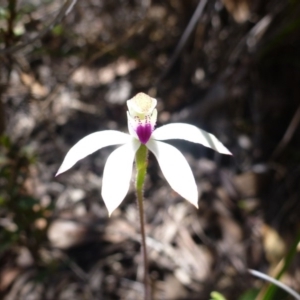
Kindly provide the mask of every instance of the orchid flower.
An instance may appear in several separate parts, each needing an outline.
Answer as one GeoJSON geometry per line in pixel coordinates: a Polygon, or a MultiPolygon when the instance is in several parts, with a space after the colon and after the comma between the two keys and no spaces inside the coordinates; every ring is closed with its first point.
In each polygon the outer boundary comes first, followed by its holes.
{"type": "Polygon", "coordinates": [[[120,144],[122,145],[111,153],[107,160],[104,168],[102,186],[102,196],[109,213],[109,215],[118,207],[125,197],[129,189],[132,173],[132,168],[135,155],[140,146],[144,145],[155,155],[163,174],[170,185],[176,192],[195,206],[198,207],[198,192],[195,180],[189,164],[179,150],[172,146],[161,141],[172,139],[180,139],[203,145],[223,154],[231,155],[228,149],[213,135],[192,125],[181,123],[168,124],[159,128],[155,129],[157,117],[157,112],[156,108],[157,100],[143,93],[139,93],[134,97],[127,101],[128,111],[127,113],[129,134],[113,130],[108,130],[96,132],[88,135],[75,144],[69,151],[66,156],[56,175],[56,176],[70,169],[75,163],[103,147],[120,144]]]}

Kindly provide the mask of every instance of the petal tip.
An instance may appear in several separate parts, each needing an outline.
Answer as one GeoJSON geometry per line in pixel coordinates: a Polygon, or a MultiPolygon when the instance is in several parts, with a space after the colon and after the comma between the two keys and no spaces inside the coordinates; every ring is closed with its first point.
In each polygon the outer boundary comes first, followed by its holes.
{"type": "Polygon", "coordinates": [[[108,216],[110,219],[113,213],[116,209],[117,208],[110,208],[106,206],[108,212],[108,216]]]}
{"type": "Polygon", "coordinates": [[[230,155],[233,156],[233,154],[229,151],[227,147],[226,147],[222,144],[223,147],[222,152],[222,153],[226,155],[230,155]]]}
{"type": "Polygon", "coordinates": [[[187,199],[188,201],[198,209],[199,208],[198,204],[199,196],[197,187],[195,185],[195,190],[193,191],[193,195],[191,195],[189,199],[187,199]]]}
{"type": "Polygon", "coordinates": [[[198,196],[196,201],[192,200],[194,201],[187,200],[198,209],[199,208],[198,203],[198,196]]]}
{"type": "Polygon", "coordinates": [[[54,176],[55,177],[56,177],[62,173],[63,172],[59,169],[54,176]]]}
{"type": "Polygon", "coordinates": [[[67,169],[66,169],[61,166],[56,173],[55,176],[56,177],[65,172],[67,169]]]}
{"type": "Polygon", "coordinates": [[[233,155],[227,148],[226,151],[223,152],[223,154],[233,156],[233,155]]]}
{"type": "Polygon", "coordinates": [[[233,155],[219,140],[218,143],[215,143],[215,149],[214,147],[210,147],[221,154],[227,155],[231,155],[231,156],[233,155]]]}

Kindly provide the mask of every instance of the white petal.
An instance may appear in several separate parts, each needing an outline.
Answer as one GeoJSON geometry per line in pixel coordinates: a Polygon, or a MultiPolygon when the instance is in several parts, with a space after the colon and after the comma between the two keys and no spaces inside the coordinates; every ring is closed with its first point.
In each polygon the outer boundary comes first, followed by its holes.
{"type": "Polygon", "coordinates": [[[141,143],[137,139],[133,139],[128,144],[123,145],[112,152],[108,158],[104,168],[102,188],[102,196],[106,206],[108,210],[109,216],[118,207],[125,197],[129,189],[132,172],[134,156],[141,143]]]}
{"type": "Polygon", "coordinates": [[[170,185],[177,193],[197,207],[198,207],[198,193],[197,188],[193,174],[190,167],[182,153],[174,147],[165,143],[156,141],[151,139],[146,145],[149,149],[153,152],[157,159],[163,174],[170,185]]]}
{"type": "Polygon", "coordinates": [[[232,155],[230,151],[213,135],[192,125],[183,123],[174,123],[172,124],[168,124],[156,129],[152,134],[151,138],[158,140],[181,139],[196,143],[201,144],[214,150],[220,153],[225,154],[232,155]]]}
{"type": "Polygon", "coordinates": [[[75,144],[68,152],[65,158],[56,175],[56,176],[66,171],[76,164],[76,162],[82,159],[96,151],[104,147],[112,145],[123,144],[131,140],[131,136],[127,134],[118,131],[110,130],[101,131],[90,134],[85,137],[75,144]]]}

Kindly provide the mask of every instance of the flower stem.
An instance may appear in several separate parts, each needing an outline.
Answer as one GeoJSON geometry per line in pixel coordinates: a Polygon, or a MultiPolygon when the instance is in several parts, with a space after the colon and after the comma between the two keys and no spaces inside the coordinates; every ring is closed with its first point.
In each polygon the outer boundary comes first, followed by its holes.
{"type": "MultiPolygon", "coordinates": [[[[280,279],[286,271],[290,265],[293,259],[297,253],[297,248],[300,241],[300,232],[299,232],[294,242],[286,255],[283,260],[283,264],[280,269],[278,273],[275,277],[275,280],[280,280],[280,279]]],[[[269,300],[273,299],[277,291],[277,288],[281,286],[277,282],[277,284],[272,283],[274,284],[269,285],[266,291],[263,290],[256,298],[257,299],[269,300]]],[[[300,297],[298,294],[298,298],[296,296],[295,299],[299,299],[300,299],[300,297]]],[[[269,280],[268,280],[268,281],[272,282],[269,280]]]]}
{"type": "Polygon", "coordinates": [[[142,144],[136,153],[136,158],[135,156],[137,173],[136,180],[136,188],[138,207],[139,211],[140,223],[141,237],[142,241],[141,242],[142,246],[141,248],[143,258],[144,272],[144,300],[151,300],[150,287],[148,277],[148,264],[146,244],[145,225],[144,213],[143,198],[143,188],[146,175],[148,161],[147,160],[148,154],[148,150],[145,145],[142,144]]]}

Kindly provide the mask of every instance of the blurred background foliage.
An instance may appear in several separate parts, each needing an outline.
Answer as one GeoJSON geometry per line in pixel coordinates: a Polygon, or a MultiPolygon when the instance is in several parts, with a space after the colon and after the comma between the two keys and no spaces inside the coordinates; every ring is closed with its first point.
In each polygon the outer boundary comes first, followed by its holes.
{"type": "MultiPolygon", "coordinates": [[[[300,4],[298,0],[185,0],[110,0],[0,0],[0,295],[1,299],[140,299],[142,288],[138,219],[134,192],[131,188],[126,200],[109,220],[100,195],[103,166],[111,149],[104,149],[92,155],[58,178],[53,178],[65,154],[74,143],[87,134],[98,130],[115,129],[126,131],[126,101],[138,92],[145,92],[158,99],[159,125],[171,122],[185,122],[194,124],[215,134],[234,154],[233,158],[223,157],[201,147],[172,142],[184,152],[194,172],[200,193],[199,210],[194,209],[170,189],[159,170],[156,161],[150,156],[145,201],[151,275],[155,299],[263,299],[267,286],[246,272],[248,268],[256,269],[275,277],[281,269],[281,280],[299,292],[300,272],[297,236],[299,236],[300,194],[300,136],[299,132],[300,110],[300,4]],[[288,254],[288,262],[282,270],[284,256],[288,254]]],[[[278,289],[271,297],[276,300],[290,299],[278,289]]]]}

